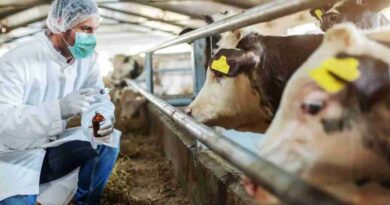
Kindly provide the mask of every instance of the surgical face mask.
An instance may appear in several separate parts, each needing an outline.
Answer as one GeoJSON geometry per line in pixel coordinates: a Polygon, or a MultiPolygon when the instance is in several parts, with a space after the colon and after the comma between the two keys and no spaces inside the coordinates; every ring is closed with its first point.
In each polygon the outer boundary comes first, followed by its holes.
{"type": "Polygon", "coordinates": [[[72,46],[70,46],[66,40],[62,37],[65,42],[68,46],[68,48],[72,55],[77,59],[85,58],[89,56],[93,53],[96,46],[96,37],[94,34],[90,34],[78,32],[74,32],[76,33],[75,44],[72,46]]]}

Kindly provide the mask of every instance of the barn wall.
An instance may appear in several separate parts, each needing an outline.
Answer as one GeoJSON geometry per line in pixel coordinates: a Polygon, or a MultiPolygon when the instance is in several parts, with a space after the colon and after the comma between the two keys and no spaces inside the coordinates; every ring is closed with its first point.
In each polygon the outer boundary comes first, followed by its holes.
{"type": "Polygon", "coordinates": [[[239,205],[256,204],[245,192],[240,184],[240,172],[225,161],[209,150],[201,150],[197,148],[197,143],[191,135],[174,124],[172,120],[152,105],[148,104],[148,113],[150,120],[150,133],[155,138],[166,158],[172,162],[176,178],[183,188],[192,204],[197,205],[239,205]]]}

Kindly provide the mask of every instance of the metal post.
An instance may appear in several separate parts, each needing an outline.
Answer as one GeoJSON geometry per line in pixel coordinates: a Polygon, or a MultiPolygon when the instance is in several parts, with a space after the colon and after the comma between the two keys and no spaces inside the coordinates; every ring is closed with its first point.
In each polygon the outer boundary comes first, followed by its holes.
{"type": "Polygon", "coordinates": [[[238,168],[246,175],[252,179],[256,184],[260,185],[272,193],[283,201],[293,205],[346,205],[350,203],[344,202],[329,194],[320,190],[314,186],[306,183],[297,177],[281,169],[275,165],[267,161],[238,144],[219,133],[204,125],[197,123],[191,118],[162,100],[149,93],[138,85],[133,81],[127,81],[127,83],[141,93],[149,102],[153,104],[165,114],[171,118],[175,123],[192,134],[195,138],[203,143],[220,156],[238,168]]]}
{"type": "Polygon", "coordinates": [[[151,93],[154,93],[153,78],[153,53],[151,52],[145,54],[145,62],[144,64],[146,72],[146,86],[147,90],[151,93]]]}
{"type": "Polygon", "coordinates": [[[192,45],[192,65],[194,72],[194,94],[197,95],[201,89],[205,81],[206,75],[206,70],[205,66],[207,66],[208,57],[209,53],[207,45],[207,40],[208,39],[205,38],[194,41],[192,45]]]}
{"type": "Polygon", "coordinates": [[[192,98],[177,98],[173,99],[166,99],[166,102],[175,107],[182,107],[187,106],[192,102],[192,98]]]}
{"type": "Polygon", "coordinates": [[[163,74],[170,73],[191,73],[192,71],[192,69],[190,68],[165,68],[163,69],[158,69],[153,72],[155,73],[159,73],[163,74]]]}

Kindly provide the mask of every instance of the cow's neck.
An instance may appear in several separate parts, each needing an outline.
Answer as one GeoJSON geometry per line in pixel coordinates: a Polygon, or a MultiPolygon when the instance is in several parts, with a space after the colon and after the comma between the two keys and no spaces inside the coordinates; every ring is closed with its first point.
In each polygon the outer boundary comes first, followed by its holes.
{"type": "Polygon", "coordinates": [[[259,93],[262,99],[261,106],[265,106],[270,109],[273,115],[276,111],[279,105],[284,88],[286,86],[287,82],[291,76],[308,58],[319,46],[323,38],[323,35],[303,35],[301,36],[279,37],[271,37],[263,36],[260,41],[262,45],[263,51],[260,57],[260,62],[250,77],[254,87],[259,93]]]}

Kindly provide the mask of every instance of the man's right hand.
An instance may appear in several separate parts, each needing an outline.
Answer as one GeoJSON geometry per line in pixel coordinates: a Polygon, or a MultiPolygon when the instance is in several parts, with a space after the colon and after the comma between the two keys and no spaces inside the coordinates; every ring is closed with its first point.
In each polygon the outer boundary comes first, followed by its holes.
{"type": "Polygon", "coordinates": [[[87,89],[82,89],[69,94],[63,98],[59,100],[60,110],[62,119],[67,119],[83,112],[95,101],[94,95],[96,95],[96,89],[90,88],[85,88],[87,89]]]}

